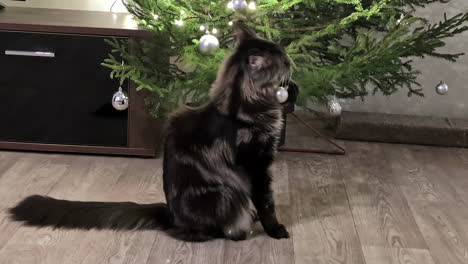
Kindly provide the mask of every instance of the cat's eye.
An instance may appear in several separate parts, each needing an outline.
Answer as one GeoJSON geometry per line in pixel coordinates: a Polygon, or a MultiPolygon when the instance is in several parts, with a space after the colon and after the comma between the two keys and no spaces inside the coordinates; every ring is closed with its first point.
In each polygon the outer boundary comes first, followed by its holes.
{"type": "Polygon", "coordinates": [[[261,55],[261,51],[258,49],[252,49],[248,51],[248,55],[251,56],[259,56],[261,55]]]}

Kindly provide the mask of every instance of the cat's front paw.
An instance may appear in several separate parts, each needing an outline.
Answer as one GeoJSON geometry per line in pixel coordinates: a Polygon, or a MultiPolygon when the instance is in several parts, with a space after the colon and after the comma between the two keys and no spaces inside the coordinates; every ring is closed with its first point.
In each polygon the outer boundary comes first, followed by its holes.
{"type": "Polygon", "coordinates": [[[273,238],[278,239],[289,238],[289,234],[284,225],[280,224],[279,224],[271,228],[270,228],[267,230],[265,230],[268,235],[273,238]]]}

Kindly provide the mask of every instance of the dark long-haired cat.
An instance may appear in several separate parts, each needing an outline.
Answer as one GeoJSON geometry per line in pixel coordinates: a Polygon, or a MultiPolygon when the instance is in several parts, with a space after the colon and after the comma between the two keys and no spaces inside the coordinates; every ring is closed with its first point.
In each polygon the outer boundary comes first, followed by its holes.
{"type": "Polygon", "coordinates": [[[255,212],[269,236],[279,239],[289,237],[288,231],[277,220],[271,187],[272,176],[269,170],[274,158],[282,124],[282,107],[275,97],[278,84],[289,77],[290,60],[281,47],[269,41],[258,38],[251,30],[239,24],[234,32],[239,42],[236,51],[226,60],[210,93],[210,102],[200,108],[185,108],[174,113],[169,120],[166,133],[163,168],[164,188],[167,204],[156,204],[142,205],[131,203],[81,202],[58,200],[49,197],[39,196],[28,197],[10,211],[12,218],[18,221],[24,221],[26,225],[44,227],[93,229],[161,229],[180,239],[191,241],[203,241],[215,238],[224,237],[234,240],[241,240],[247,237],[255,212]]]}

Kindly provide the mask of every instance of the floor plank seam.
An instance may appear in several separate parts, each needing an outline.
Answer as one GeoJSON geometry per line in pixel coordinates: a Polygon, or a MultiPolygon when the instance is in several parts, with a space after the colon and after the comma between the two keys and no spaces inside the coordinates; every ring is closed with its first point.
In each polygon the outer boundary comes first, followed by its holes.
{"type": "MultiPolygon", "coordinates": [[[[434,256],[433,252],[429,247],[425,236],[423,235],[422,239],[423,239],[426,244],[428,252],[431,257],[434,264],[444,264],[438,262],[436,256],[434,256]]],[[[414,218],[415,218],[415,214],[413,209],[412,207],[408,205],[411,213],[413,217],[414,218]]],[[[417,220],[416,222],[415,220],[416,225],[421,232],[422,233],[420,225],[417,220]]],[[[408,200],[408,197],[407,199],[406,194],[402,194],[405,196],[405,200],[408,200]]]]}
{"type": "Polygon", "coordinates": [[[367,263],[367,261],[365,258],[364,252],[363,250],[363,246],[361,242],[361,238],[359,233],[357,227],[354,214],[352,209],[351,202],[349,198],[349,194],[345,181],[343,177],[342,169],[339,162],[338,161],[337,157],[333,157],[336,164],[340,178],[342,184],[346,194],[347,204],[352,218],[354,231],[355,231],[358,242],[360,247],[360,251],[362,255],[362,258],[364,262],[364,264],[373,264],[371,263],[367,263]]]}
{"type": "Polygon", "coordinates": [[[292,258],[293,258],[291,263],[296,263],[296,257],[294,253],[294,247],[295,249],[294,240],[294,233],[293,231],[294,219],[292,211],[292,207],[293,209],[292,203],[294,202],[293,198],[291,194],[291,185],[289,172],[289,168],[290,164],[287,162],[289,161],[286,156],[285,161],[285,162],[287,169],[285,170],[286,172],[287,184],[288,188],[288,192],[287,192],[290,208],[288,216],[289,217],[290,229],[290,233],[291,247],[293,251],[292,258]]]}
{"type": "Polygon", "coordinates": [[[50,196],[49,195],[57,184],[58,184],[60,180],[64,177],[65,177],[66,173],[65,173],[60,177],[59,178],[51,187],[45,194],[46,196],[50,196]]]}
{"type": "MultiPolygon", "coordinates": [[[[401,195],[405,198],[403,199],[405,204],[409,209],[412,217],[418,229],[421,234],[423,240],[425,244],[425,248],[421,248],[419,249],[424,249],[430,251],[429,248],[427,241],[423,234],[423,232],[421,229],[421,228],[416,220],[416,217],[412,208],[410,205],[409,200],[405,192],[402,190],[401,185],[402,184],[394,184],[397,189],[400,190],[401,195]]],[[[382,152],[384,157],[384,159],[388,161],[389,157],[387,152],[384,147],[382,152]]],[[[430,256],[434,259],[432,256],[432,255],[430,256]]],[[[393,170],[392,173],[393,175],[393,170]]]]}
{"type": "MultiPolygon", "coordinates": [[[[402,195],[403,195],[405,204],[406,204],[409,209],[410,212],[416,226],[420,232],[422,237],[421,237],[425,244],[425,248],[422,248],[422,250],[427,250],[431,259],[433,262],[433,264],[444,264],[439,262],[438,262],[436,257],[433,252],[430,248],[426,238],[422,229],[421,228],[419,221],[417,221],[415,213],[413,208],[410,203],[411,200],[407,193],[402,190],[402,185],[400,184],[395,184],[396,187],[400,190],[402,195]]],[[[386,161],[387,159],[388,161],[389,157],[388,151],[384,148],[382,152],[383,155],[386,161]]]]}
{"type": "MultiPolygon", "coordinates": [[[[154,239],[151,247],[149,251],[149,253],[147,257],[145,262],[143,263],[147,264],[151,264],[153,263],[149,263],[151,256],[151,252],[152,252],[157,240],[157,236],[161,234],[158,234],[156,233],[154,237],[154,239]]],[[[157,231],[155,232],[160,232],[161,231],[157,231]]]]}

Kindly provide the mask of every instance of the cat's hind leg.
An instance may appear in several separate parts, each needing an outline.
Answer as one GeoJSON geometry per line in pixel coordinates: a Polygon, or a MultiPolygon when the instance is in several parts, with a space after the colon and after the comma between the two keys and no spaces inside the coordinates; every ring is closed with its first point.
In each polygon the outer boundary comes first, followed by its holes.
{"type": "Polygon", "coordinates": [[[185,193],[180,201],[178,208],[174,208],[177,213],[175,213],[175,225],[183,228],[190,227],[191,229],[195,228],[200,231],[205,230],[210,233],[217,230],[227,238],[233,240],[245,240],[251,229],[251,225],[253,221],[253,213],[254,207],[250,199],[248,194],[231,187],[223,186],[212,186],[208,188],[204,187],[198,187],[185,193]]]}

